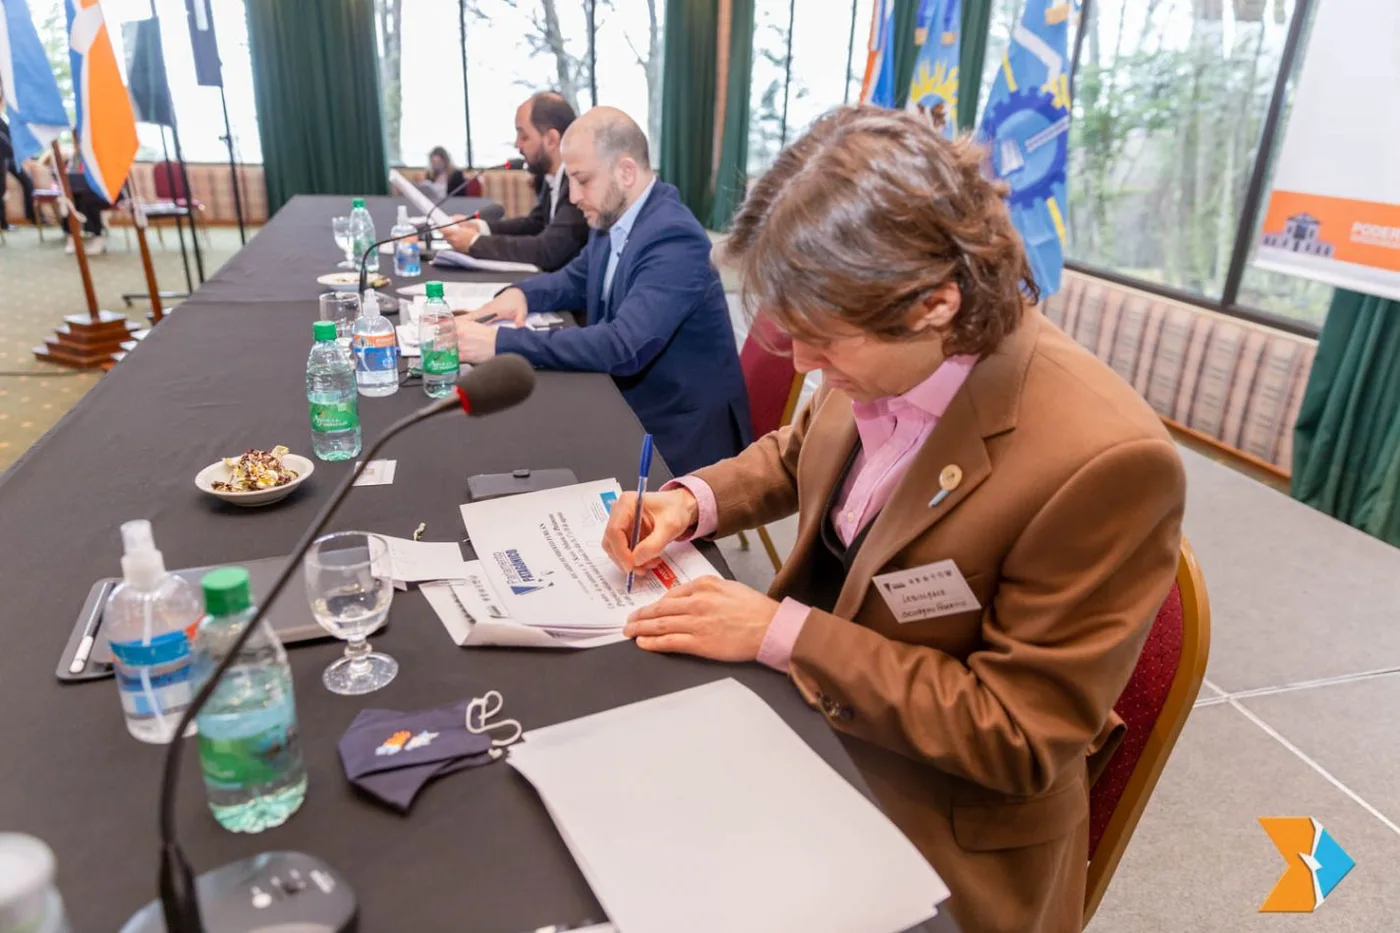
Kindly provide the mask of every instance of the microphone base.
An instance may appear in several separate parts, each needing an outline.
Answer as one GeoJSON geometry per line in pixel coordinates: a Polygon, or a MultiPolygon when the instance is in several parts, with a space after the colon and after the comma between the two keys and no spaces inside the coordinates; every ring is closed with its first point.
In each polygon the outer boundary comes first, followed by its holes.
{"type": "MultiPolygon", "coordinates": [[[[325,861],[302,852],[267,852],[229,863],[198,876],[195,883],[203,929],[209,933],[255,933],[296,930],[300,933],[353,933],[357,928],[358,903],[349,882],[325,861]]],[[[130,918],[121,933],[189,933],[185,931],[167,931],[160,899],[153,900],[130,918]]]]}

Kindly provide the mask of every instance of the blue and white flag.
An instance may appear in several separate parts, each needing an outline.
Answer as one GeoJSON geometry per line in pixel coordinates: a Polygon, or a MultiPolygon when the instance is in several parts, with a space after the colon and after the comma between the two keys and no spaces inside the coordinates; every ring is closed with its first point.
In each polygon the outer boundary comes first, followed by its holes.
{"type": "Polygon", "coordinates": [[[35,156],[70,126],[57,83],[33,22],[26,0],[0,0],[0,92],[4,98],[5,113],[9,123],[15,155],[20,160],[35,156]]]}
{"type": "Polygon", "coordinates": [[[1066,170],[1071,112],[1069,88],[1068,28],[1073,11],[1067,0],[1026,0],[1023,16],[1014,29],[984,111],[979,135],[990,148],[993,172],[1012,187],[1008,199],[1012,220],[1023,238],[1033,273],[1044,297],[1055,293],[1060,287],[1064,251],[1068,235],[1066,217],[1066,170]]]}
{"type": "Polygon", "coordinates": [[[867,59],[860,99],[861,103],[893,108],[895,104],[894,47],[894,10],[895,0],[876,0],[872,13],[872,20],[867,59]]]}
{"type": "Polygon", "coordinates": [[[951,138],[956,134],[960,52],[961,0],[922,0],[915,38],[919,45],[906,108],[938,115],[943,121],[945,135],[951,138]]]}

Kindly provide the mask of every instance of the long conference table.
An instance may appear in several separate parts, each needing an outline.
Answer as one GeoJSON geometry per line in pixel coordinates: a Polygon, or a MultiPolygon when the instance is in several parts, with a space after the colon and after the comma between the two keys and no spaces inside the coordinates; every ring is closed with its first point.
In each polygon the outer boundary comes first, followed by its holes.
{"type": "MultiPolygon", "coordinates": [[[[5,596],[0,639],[0,830],[36,834],[56,851],[59,884],[75,931],[113,931],[156,893],[157,797],[163,747],[137,743],[126,732],[112,681],[60,684],[53,671],[90,587],[99,577],[119,575],[120,522],[147,517],[170,568],[225,564],[286,555],[351,463],[320,463],[304,487],[276,506],[245,510],[225,505],[195,489],[195,472],[220,457],[279,444],[310,452],[303,374],[323,275],[341,258],[330,233],[330,217],[348,210],[349,197],[299,196],[289,203],[202,288],[165,320],[0,480],[0,590],[5,596]]],[[[360,930],[464,930],[511,933],[605,917],[531,786],[504,764],[461,772],[425,789],[404,817],[357,796],[341,770],[335,743],[361,708],[414,710],[500,690],[507,714],[532,729],[723,678],[734,677],[760,695],[823,759],[865,793],[870,793],[824,718],[804,705],[787,679],[756,665],[727,665],[648,654],[627,643],[573,653],[456,647],[419,592],[397,594],[388,625],[372,642],[401,662],[391,685],[367,697],[335,697],[322,687],[319,673],[342,652],[341,642],[318,642],[289,650],[310,790],[302,809],[280,828],[250,837],[223,831],[208,813],[193,742],[186,743],[178,806],[179,835],[197,872],[265,850],[297,849],[325,858],[348,878],[359,896],[360,930]]],[[[567,466],[583,481],[614,477],[632,483],[643,429],[606,375],[542,372],[534,396],[514,410],[482,418],[440,416],[394,439],[381,456],[399,461],[393,484],[354,489],[328,530],[366,530],[407,537],[423,522],[425,540],[458,540],[469,474],[567,466]]],[[[359,400],[366,440],[425,401],[420,387],[407,386],[389,398],[359,400]]],[[[398,200],[368,198],[378,230],[389,229],[398,200]]],[[[425,276],[459,281],[502,277],[425,268],[425,276]]],[[[945,909],[925,930],[957,930],[945,909]]],[[[460,198],[448,208],[468,213],[483,204],[460,198]]],[[[670,477],[663,464],[656,464],[654,483],[670,477]]],[[[707,556],[727,572],[717,550],[707,556]]]]}

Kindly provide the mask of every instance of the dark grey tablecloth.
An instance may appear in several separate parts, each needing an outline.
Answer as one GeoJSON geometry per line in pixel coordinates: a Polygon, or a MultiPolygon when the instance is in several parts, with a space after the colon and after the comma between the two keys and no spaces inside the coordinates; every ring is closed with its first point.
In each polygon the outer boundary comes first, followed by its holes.
{"type": "MultiPolygon", "coordinates": [[[[331,221],[334,216],[350,214],[351,198],[337,195],[301,195],[277,214],[274,219],[200,288],[195,299],[204,302],[288,301],[305,298],[314,299],[327,289],[315,280],[325,274],[343,271],[336,266],[345,256],[334,240],[331,221]]],[[[407,201],[388,197],[369,197],[366,205],[373,217],[377,237],[387,238],[394,223],[398,205],[407,201]]],[[[441,208],[449,214],[469,215],[479,210],[489,217],[499,212],[499,206],[487,198],[449,198],[441,208]]],[[[392,274],[392,256],[380,255],[380,272],[392,274]]],[[[425,266],[425,275],[442,277],[425,266]]]]}
{"type": "MultiPolygon", "coordinates": [[[[282,504],[250,511],[226,507],[196,490],[192,478],[203,465],[253,446],[309,451],[303,372],[316,310],[314,277],[337,256],[327,226],[344,199],[301,197],[287,205],[229,265],[155,330],[0,481],[0,591],[5,595],[0,642],[0,829],[33,833],[55,848],[59,883],[77,931],[111,931],[154,894],[157,864],[156,805],[162,748],[143,745],[126,735],[112,681],[60,686],[52,672],[91,582],[119,572],[119,522],[148,517],[171,568],[284,555],[349,465],[321,463],[305,486],[282,504]]],[[[864,789],[848,757],[819,715],[805,708],[786,679],[763,669],[649,655],[627,644],[575,653],[458,649],[417,591],[397,594],[388,627],[373,643],[400,660],[400,675],[389,687],[366,698],[333,697],[320,685],[319,672],[341,652],[339,643],[312,644],[290,651],[310,787],[305,805],[284,827],[251,838],[220,830],[206,809],[193,745],[187,747],[179,807],[179,830],[197,871],[266,849],[300,849],[326,858],[350,879],[359,897],[363,930],[465,930],[508,933],[602,914],[532,788],[504,764],[462,772],[426,789],[406,818],[359,799],[341,774],[334,743],[361,707],[421,708],[498,689],[509,714],[530,729],[731,675],[755,690],[838,771],[864,789]]],[[[476,420],[444,415],[397,438],[383,455],[399,461],[393,485],[355,489],[331,527],[407,536],[423,521],[426,540],[458,540],[468,474],[516,469],[570,466],[581,480],[615,477],[630,484],[643,431],[608,377],[542,372],[535,396],[515,410],[476,420]]],[[[405,389],[387,399],[360,399],[366,436],[425,401],[420,389],[405,389]]],[[[392,215],[390,198],[371,199],[377,222],[392,215]]]]}

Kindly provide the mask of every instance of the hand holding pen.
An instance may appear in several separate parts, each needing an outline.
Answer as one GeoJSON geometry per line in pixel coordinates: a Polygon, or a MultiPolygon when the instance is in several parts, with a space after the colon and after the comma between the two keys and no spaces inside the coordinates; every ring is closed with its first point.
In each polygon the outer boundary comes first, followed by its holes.
{"type": "MultiPolygon", "coordinates": [[[[643,513],[643,501],[646,493],[653,449],[653,436],[648,433],[643,438],[638,471],[637,503],[629,548],[634,552],[640,539],[643,513]]],[[[626,583],[626,593],[631,594],[633,587],[635,571],[628,571],[626,583]]]]}

